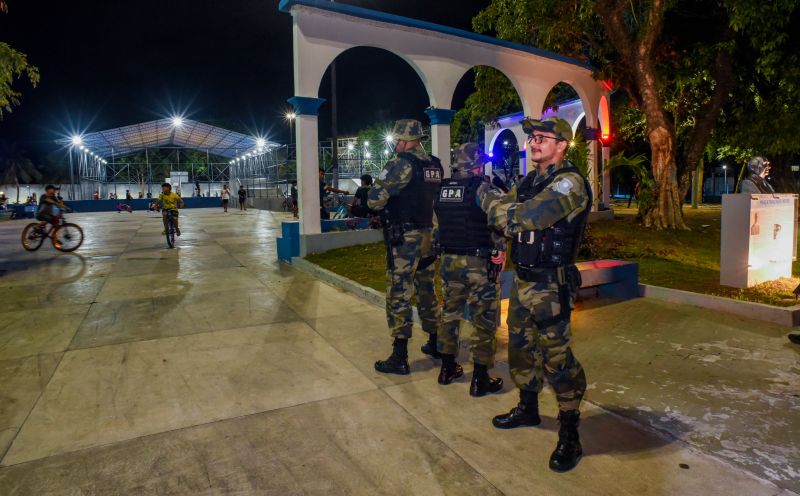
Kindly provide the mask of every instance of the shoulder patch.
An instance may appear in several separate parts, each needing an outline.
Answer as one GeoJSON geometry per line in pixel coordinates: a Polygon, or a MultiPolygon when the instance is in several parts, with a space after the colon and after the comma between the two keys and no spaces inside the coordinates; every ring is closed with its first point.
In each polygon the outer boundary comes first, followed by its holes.
{"type": "Polygon", "coordinates": [[[559,180],[555,185],[555,190],[562,194],[567,195],[572,190],[574,186],[572,182],[568,178],[564,178],[559,180]]]}
{"type": "Polygon", "coordinates": [[[423,169],[424,179],[425,182],[435,182],[437,183],[442,181],[442,175],[440,169],[433,167],[427,167],[423,169]]]}

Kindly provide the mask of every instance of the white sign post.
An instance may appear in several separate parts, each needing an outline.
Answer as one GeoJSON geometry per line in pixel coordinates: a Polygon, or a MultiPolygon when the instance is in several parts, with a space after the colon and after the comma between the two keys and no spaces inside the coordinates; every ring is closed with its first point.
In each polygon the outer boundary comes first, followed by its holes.
{"type": "Polygon", "coordinates": [[[722,196],[722,220],[721,235],[720,284],[740,288],[747,288],[765,282],[792,275],[792,261],[796,258],[797,194],[733,194],[722,196]]]}

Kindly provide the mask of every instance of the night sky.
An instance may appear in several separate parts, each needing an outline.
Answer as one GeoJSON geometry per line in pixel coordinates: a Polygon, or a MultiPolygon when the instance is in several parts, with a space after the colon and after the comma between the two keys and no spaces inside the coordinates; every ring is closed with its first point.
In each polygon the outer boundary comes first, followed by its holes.
{"type": "MultiPolygon", "coordinates": [[[[9,14],[0,15],[0,40],[23,52],[41,71],[41,84],[34,90],[26,83],[14,85],[23,92],[22,104],[0,122],[0,138],[21,145],[35,161],[58,148],[52,141],[79,131],[94,131],[161,118],[179,112],[190,118],[247,133],[262,135],[279,142],[288,142],[288,127],[282,117],[289,107],[285,100],[293,95],[291,15],[277,11],[278,0],[207,0],[67,1],[9,0],[9,14]]],[[[390,53],[361,47],[337,58],[340,135],[353,133],[374,122],[406,117],[424,118],[423,110],[429,105],[423,85],[409,65],[390,53]]],[[[471,19],[490,0],[349,0],[345,3],[470,30],[471,19]]],[[[322,106],[320,137],[330,136],[329,105],[322,106]]],[[[455,99],[462,102],[472,88],[468,75],[455,99]]],[[[321,86],[320,97],[329,98],[330,83],[327,75],[321,86]]]]}

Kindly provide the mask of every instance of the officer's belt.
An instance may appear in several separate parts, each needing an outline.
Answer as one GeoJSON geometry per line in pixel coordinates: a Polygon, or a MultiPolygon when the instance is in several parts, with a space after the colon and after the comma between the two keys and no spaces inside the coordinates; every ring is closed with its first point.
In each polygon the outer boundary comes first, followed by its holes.
{"type": "Polygon", "coordinates": [[[490,255],[491,249],[487,248],[469,248],[447,247],[442,247],[441,251],[445,254],[457,255],[466,256],[473,256],[477,257],[486,258],[490,255]]]}
{"type": "Polygon", "coordinates": [[[517,275],[520,279],[527,282],[542,283],[556,283],[560,286],[565,284],[565,266],[549,267],[532,267],[521,265],[516,265],[515,268],[517,275]]]}

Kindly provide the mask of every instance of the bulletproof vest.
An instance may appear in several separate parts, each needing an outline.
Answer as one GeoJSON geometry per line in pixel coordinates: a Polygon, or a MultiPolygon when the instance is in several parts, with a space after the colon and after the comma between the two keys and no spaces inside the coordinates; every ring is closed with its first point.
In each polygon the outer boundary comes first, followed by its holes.
{"type": "Polygon", "coordinates": [[[517,234],[512,240],[512,261],[517,265],[524,266],[549,268],[574,264],[577,256],[585,225],[592,203],[592,194],[590,185],[575,166],[570,165],[555,172],[551,177],[540,183],[534,185],[535,174],[528,175],[518,186],[517,193],[517,202],[522,203],[533,198],[554,182],[562,175],[568,173],[576,173],[583,178],[585,189],[589,198],[586,208],[569,222],[565,217],[546,229],[532,231],[525,231],[517,234]]]}
{"type": "Polygon", "coordinates": [[[493,244],[487,221],[487,216],[476,203],[475,198],[477,190],[483,181],[481,177],[475,176],[468,176],[460,178],[444,180],[434,206],[439,225],[439,243],[443,249],[452,248],[492,248],[493,244]]]}
{"type": "Polygon", "coordinates": [[[392,224],[410,224],[417,228],[432,227],[433,205],[443,177],[443,169],[438,158],[432,156],[430,161],[422,160],[410,153],[400,152],[397,156],[406,160],[411,164],[413,169],[410,181],[397,195],[390,198],[387,205],[388,218],[392,224]]]}

